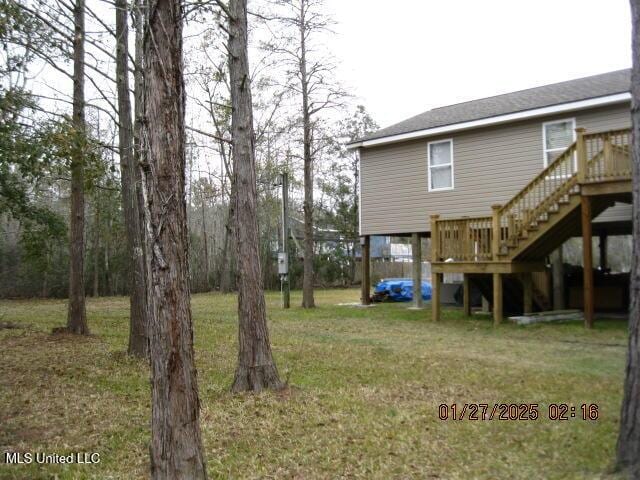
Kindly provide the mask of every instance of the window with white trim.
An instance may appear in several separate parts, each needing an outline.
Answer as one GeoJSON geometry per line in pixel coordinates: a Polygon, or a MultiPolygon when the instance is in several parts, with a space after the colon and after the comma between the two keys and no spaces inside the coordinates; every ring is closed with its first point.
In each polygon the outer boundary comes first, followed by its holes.
{"type": "Polygon", "coordinates": [[[568,147],[575,141],[575,131],[576,125],[575,118],[567,119],[543,123],[542,127],[543,131],[543,157],[544,167],[546,167],[552,162],[568,147]]]}
{"type": "Polygon", "coordinates": [[[454,185],[453,178],[453,143],[451,139],[428,143],[428,171],[429,191],[448,190],[453,189],[454,185]]]}

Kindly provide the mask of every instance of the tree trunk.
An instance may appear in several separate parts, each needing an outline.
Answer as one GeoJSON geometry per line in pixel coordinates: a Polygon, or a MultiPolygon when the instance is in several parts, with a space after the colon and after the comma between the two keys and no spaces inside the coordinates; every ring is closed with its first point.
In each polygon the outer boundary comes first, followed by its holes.
{"type": "Polygon", "coordinates": [[[203,241],[204,261],[204,280],[205,291],[210,291],[209,268],[209,256],[207,234],[205,208],[205,197],[203,192],[201,195],[201,206],[202,228],[203,241]]]}
{"type": "Polygon", "coordinates": [[[302,307],[307,308],[315,308],[314,293],[314,251],[313,228],[313,160],[311,150],[312,145],[310,113],[306,58],[306,34],[305,1],[300,1],[300,20],[299,27],[300,31],[301,47],[300,75],[303,106],[302,110],[303,118],[303,151],[304,173],[304,200],[303,204],[304,216],[304,249],[303,272],[303,296],[302,307]]]}
{"type": "Polygon", "coordinates": [[[72,333],[79,334],[89,334],[86,316],[84,276],[84,223],[85,219],[84,208],[84,151],[83,147],[85,131],[84,102],[84,61],[85,9],[84,0],[76,0],[74,7],[74,28],[73,51],[74,70],[73,77],[73,125],[79,139],[72,155],[71,162],[71,196],[70,219],[70,258],[69,299],[67,325],[67,330],[72,333]]]}
{"type": "Polygon", "coordinates": [[[266,310],[258,245],[257,200],[254,139],[251,92],[247,48],[247,21],[246,0],[229,0],[229,64],[232,106],[232,128],[234,171],[236,188],[236,235],[238,271],[239,350],[237,367],[232,388],[232,392],[249,391],[260,391],[265,388],[280,389],[282,385],[272,355],[266,318],[266,310]]]}
{"type": "Polygon", "coordinates": [[[155,479],[206,479],[206,474],[199,422],[199,403],[193,344],[192,318],[190,304],[188,265],[188,239],[185,192],[185,98],[182,55],[182,8],[179,0],[149,0],[145,23],[143,55],[145,74],[143,137],[144,147],[143,170],[145,229],[149,248],[147,258],[150,276],[148,286],[151,312],[149,325],[152,393],[151,444],[151,477],[155,479]]]}
{"type": "Polygon", "coordinates": [[[105,296],[111,296],[113,292],[112,288],[110,266],[110,242],[112,231],[112,223],[111,218],[107,217],[107,226],[104,244],[104,292],[105,296]]]}
{"type": "Polygon", "coordinates": [[[128,17],[127,0],[116,0],[116,71],[118,102],[119,140],[119,149],[122,189],[122,200],[128,252],[131,262],[128,269],[130,302],[130,328],[128,354],[142,358],[148,357],[147,314],[144,262],[141,233],[140,216],[136,184],[137,178],[135,164],[132,113],[129,88],[128,17]]]}
{"type": "Polygon", "coordinates": [[[631,471],[632,478],[640,477],[640,263],[638,259],[640,252],[640,0],[631,0],[632,32],[632,55],[633,63],[631,87],[632,99],[631,115],[632,119],[632,146],[631,151],[633,170],[633,254],[631,273],[629,327],[629,343],[623,401],[621,411],[620,431],[617,446],[617,468],[631,471]]]}
{"type": "Polygon", "coordinates": [[[93,250],[93,297],[96,298],[99,296],[99,255],[100,233],[100,206],[98,196],[95,196],[95,203],[94,227],[93,250]]]}
{"type": "Polygon", "coordinates": [[[150,306],[151,302],[150,297],[152,293],[150,287],[150,259],[149,254],[150,250],[147,240],[147,233],[145,215],[145,195],[143,187],[143,177],[144,171],[143,167],[146,163],[144,156],[142,137],[142,130],[144,118],[144,78],[143,49],[145,0],[135,0],[134,12],[135,32],[135,46],[134,95],[135,106],[134,113],[135,118],[133,131],[134,141],[134,167],[138,210],[138,232],[142,257],[142,282],[144,286],[144,296],[143,300],[145,310],[146,340],[147,356],[149,356],[149,325],[151,313],[150,306]]]}
{"type": "Polygon", "coordinates": [[[235,259],[234,249],[229,248],[229,243],[235,244],[235,215],[236,193],[235,174],[232,174],[231,179],[230,196],[224,235],[223,246],[223,258],[221,266],[220,278],[220,292],[227,293],[231,292],[233,288],[232,281],[233,278],[232,273],[236,264],[235,259]]]}

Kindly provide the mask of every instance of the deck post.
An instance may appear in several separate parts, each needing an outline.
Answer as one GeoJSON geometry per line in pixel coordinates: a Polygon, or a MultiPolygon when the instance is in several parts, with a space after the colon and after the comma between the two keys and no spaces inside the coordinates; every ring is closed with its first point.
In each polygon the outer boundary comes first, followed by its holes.
{"type": "Polygon", "coordinates": [[[558,249],[551,254],[552,276],[553,302],[553,310],[561,310],[565,309],[565,298],[564,294],[565,290],[564,285],[564,269],[563,246],[562,244],[558,249]]]}
{"type": "Polygon", "coordinates": [[[581,127],[575,129],[576,135],[576,145],[577,167],[577,175],[578,183],[585,183],[587,176],[587,171],[588,167],[587,160],[585,140],[584,137],[585,129],[581,127]]]}
{"type": "Polygon", "coordinates": [[[526,272],[522,274],[523,294],[523,314],[529,314],[533,312],[533,289],[532,276],[531,272],[526,272]]]}
{"type": "Polygon", "coordinates": [[[442,273],[432,273],[431,277],[432,283],[432,297],[431,301],[432,307],[432,320],[436,322],[440,321],[440,309],[441,291],[442,273]]]}
{"type": "Polygon", "coordinates": [[[442,274],[433,272],[433,262],[440,262],[440,251],[438,226],[437,222],[439,218],[439,215],[431,215],[430,219],[431,239],[431,254],[432,272],[431,276],[432,288],[432,297],[431,301],[432,309],[432,319],[436,322],[440,320],[440,302],[442,274]]]}
{"type": "Polygon", "coordinates": [[[583,247],[583,303],[585,328],[593,328],[594,306],[594,295],[592,251],[592,230],[591,219],[592,213],[590,197],[582,195],[581,198],[581,215],[583,247]]]}
{"type": "Polygon", "coordinates": [[[502,205],[492,205],[492,252],[493,260],[497,261],[499,256],[501,239],[501,233],[500,216],[499,211],[502,205]]]}
{"type": "Polygon", "coordinates": [[[431,215],[430,219],[431,237],[431,263],[440,261],[440,256],[439,235],[437,222],[439,218],[439,215],[431,215]]]}
{"type": "Polygon", "coordinates": [[[497,325],[501,323],[503,319],[503,295],[502,274],[498,273],[493,273],[493,311],[494,325],[497,325]]]}
{"type": "Polygon", "coordinates": [[[361,305],[370,305],[370,235],[361,236],[362,258],[362,271],[361,294],[361,305]]]}
{"type": "Polygon", "coordinates": [[[423,308],[423,302],[421,286],[422,286],[422,266],[421,259],[422,261],[421,246],[421,238],[419,233],[412,233],[412,260],[413,282],[413,308],[419,309],[423,308]]]}
{"type": "Polygon", "coordinates": [[[469,274],[465,273],[463,275],[463,311],[466,316],[471,316],[471,310],[470,287],[470,281],[469,274]]]}

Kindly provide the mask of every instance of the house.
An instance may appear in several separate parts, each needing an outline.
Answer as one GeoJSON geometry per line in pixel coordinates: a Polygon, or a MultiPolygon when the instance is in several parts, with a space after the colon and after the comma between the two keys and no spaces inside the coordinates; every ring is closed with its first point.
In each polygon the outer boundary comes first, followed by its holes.
{"type": "Polygon", "coordinates": [[[411,245],[404,243],[394,243],[391,236],[375,236],[371,238],[371,259],[386,262],[409,262],[412,260],[411,245]]]}
{"type": "MultiPolygon", "coordinates": [[[[464,273],[464,289],[468,294],[471,282],[478,285],[492,304],[496,323],[502,319],[506,291],[520,295],[522,311],[532,311],[534,299],[531,274],[544,271],[548,255],[570,237],[582,235],[584,248],[584,306],[587,325],[592,324],[594,300],[591,246],[593,232],[604,236],[631,232],[630,99],[630,70],[622,70],[433,109],[352,142],[348,147],[359,150],[361,171],[360,224],[361,243],[366,251],[371,235],[413,235],[413,255],[420,255],[420,237],[431,238],[432,281],[434,286],[433,317],[439,318],[439,290],[443,272],[464,273]]],[[[363,281],[363,301],[367,302],[369,286],[363,281]]]]}

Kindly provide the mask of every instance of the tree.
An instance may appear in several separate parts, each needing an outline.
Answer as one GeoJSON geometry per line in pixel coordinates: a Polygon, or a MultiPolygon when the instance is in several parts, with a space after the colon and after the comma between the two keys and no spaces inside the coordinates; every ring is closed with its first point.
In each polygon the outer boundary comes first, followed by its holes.
{"type": "Polygon", "coordinates": [[[629,342],[623,403],[622,402],[620,431],[617,446],[617,468],[631,471],[634,479],[640,475],[640,263],[638,259],[640,252],[640,0],[631,0],[632,36],[632,77],[631,84],[632,104],[631,108],[632,130],[632,139],[631,154],[633,173],[632,187],[633,201],[633,247],[634,253],[632,261],[631,273],[629,325],[629,342]]]}
{"type": "Polygon", "coordinates": [[[152,392],[151,445],[151,477],[157,479],[205,479],[206,475],[199,422],[199,401],[194,355],[188,272],[188,239],[185,191],[185,98],[182,51],[182,9],[180,0],[149,0],[147,6],[143,44],[144,78],[143,163],[143,176],[145,224],[148,248],[147,263],[149,275],[147,286],[150,292],[150,349],[152,392]]]}
{"type": "Polygon", "coordinates": [[[302,154],[304,170],[304,199],[303,203],[304,223],[303,295],[302,306],[306,308],[313,308],[315,304],[313,289],[314,285],[314,162],[319,151],[326,146],[319,141],[317,115],[324,110],[338,106],[346,93],[331,79],[335,66],[329,56],[323,56],[314,49],[313,38],[322,33],[326,33],[333,22],[323,14],[324,0],[274,0],[275,13],[270,18],[283,26],[283,32],[278,32],[279,40],[267,45],[267,49],[281,55],[290,77],[288,87],[300,100],[300,114],[302,126],[302,154]]]}
{"type": "Polygon", "coordinates": [[[352,284],[355,278],[356,242],[359,232],[359,184],[360,180],[359,155],[358,150],[349,150],[344,146],[350,142],[363,137],[369,133],[376,131],[379,127],[375,121],[362,105],[358,105],[355,111],[347,118],[339,122],[337,136],[338,141],[334,143],[334,152],[335,158],[331,163],[329,171],[320,182],[321,189],[331,201],[330,208],[325,211],[325,220],[331,228],[335,228],[341,235],[346,242],[349,266],[349,280],[352,284]]]}
{"type": "Polygon", "coordinates": [[[248,37],[246,0],[230,0],[228,11],[228,43],[232,109],[232,133],[235,185],[236,185],[235,200],[238,282],[239,342],[238,362],[232,387],[232,392],[249,391],[260,391],[265,388],[280,389],[282,385],[273,359],[269,337],[258,243],[257,202],[253,117],[247,46],[248,37]]]}
{"type": "Polygon", "coordinates": [[[130,311],[130,330],[128,350],[129,354],[144,358],[148,357],[148,337],[147,333],[148,313],[146,297],[144,244],[142,238],[139,199],[137,190],[139,171],[135,166],[134,137],[129,82],[128,15],[127,0],[115,0],[116,18],[116,77],[118,104],[118,118],[119,150],[122,192],[122,205],[127,237],[127,246],[131,262],[129,267],[130,311]]]}
{"type": "Polygon", "coordinates": [[[72,121],[78,140],[72,153],[71,160],[71,195],[70,218],[70,258],[69,299],[67,325],[67,331],[77,334],[89,334],[86,316],[84,275],[84,225],[85,221],[84,176],[84,135],[86,130],[84,108],[84,71],[85,67],[84,48],[85,22],[84,18],[85,12],[84,0],[76,0],[74,7],[74,26],[75,30],[73,41],[73,112],[72,121]]]}

